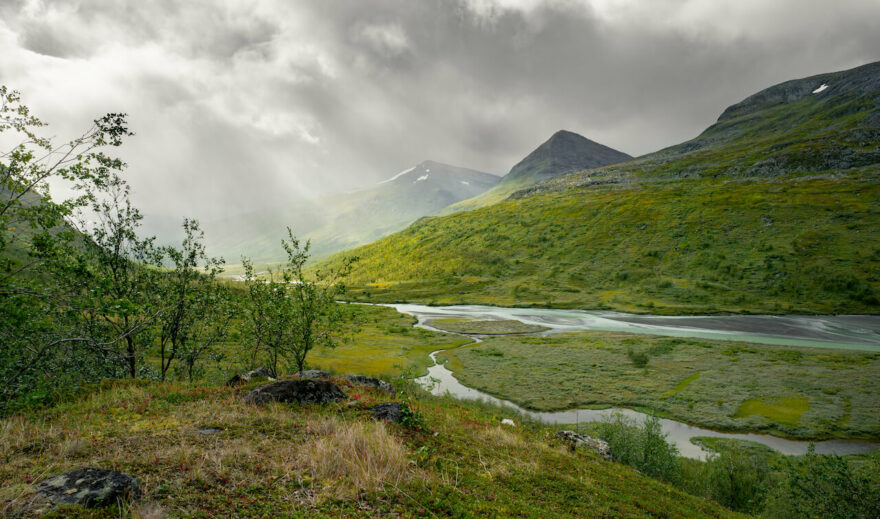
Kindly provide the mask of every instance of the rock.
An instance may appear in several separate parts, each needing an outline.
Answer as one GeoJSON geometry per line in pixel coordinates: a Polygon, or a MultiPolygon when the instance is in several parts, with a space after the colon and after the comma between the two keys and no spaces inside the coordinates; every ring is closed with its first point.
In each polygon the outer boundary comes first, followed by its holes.
{"type": "Polygon", "coordinates": [[[222,429],[214,427],[208,427],[204,428],[199,428],[195,430],[196,433],[202,435],[209,435],[216,434],[222,432],[222,429]]]}
{"type": "Polygon", "coordinates": [[[390,402],[388,403],[382,403],[370,408],[373,412],[374,418],[396,423],[401,423],[403,414],[402,411],[401,404],[396,402],[390,402]]]}
{"type": "Polygon", "coordinates": [[[81,505],[87,507],[95,507],[113,504],[120,500],[131,500],[136,499],[140,490],[140,484],[138,479],[119,472],[104,469],[92,468],[80,468],[46,479],[37,485],[37,491],[52,502],[63,505],[81,505]]]}
{"type": "Polygon", "coordinates": [[[587,447],[592,449],[603,458],[609,461],[613,461],[612,453],[606,441],[570,431],[566,430],[558,432],[555,436],[569,444],[572,449],[579,447],[587,447]]]}
{"type": "Polygon", "coordinates": [[[329,378],[329,374],[325,371],[313,369],[311,370],[306,370],[299,372],[296,376],[301,379],[306,379],[329,378]]]}
{"type": "Polygon", "coordinates": [[[260,367],[249,372],[241,374],[238,374],[234,376],[226,382],[226,386],[233,386],[241,383],[245,383],[260,378],[271,379],[275,378],[274,374],[268,369],[264,367],[260,367]]]}
{"type": "Polygon", "coordinates": [[[360,384],[367,385],[378,388],[390,394],[394,394],[396,389],[389,383],[380,379],[356,374],[346,374],[344,378],[352,382],[360,384]]]}
{"type": "Polygon", "coordinates": [[[334,383],[328,381],[314,380],[293,379],[274,382],[254,389],[244,396],[244,402],[259,405],[274,401],[283,402],[295,402],[303,404],[322,404],[348,398],[334,383]]]}
{"type": "Polygon", "coordinates": [[[512,426],[516,426],[515,422],[513,420],[506,418],[501,420],[501,424],[503,425],[512,426]]]}

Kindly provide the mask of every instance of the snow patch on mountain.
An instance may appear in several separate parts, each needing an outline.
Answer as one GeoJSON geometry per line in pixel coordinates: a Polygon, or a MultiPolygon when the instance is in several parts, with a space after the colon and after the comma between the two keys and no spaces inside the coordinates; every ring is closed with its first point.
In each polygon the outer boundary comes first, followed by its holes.
{"type": "Polygon", "coordinates": [[[424,175],[419,177],[418,177],[414,183],[416,182],[423,181],[427,179],[428,179],[429,175],[427,174],[424,175]]]}
{"type": "Polygon", "coordinates": [[[378,183],[379,184],[383,184],[391,182],[397,179],[406,174],[411,172],[417,168],[413,167],[399,173],[396,175],[388,179],[378,183]]]}
{"type": "Polygon", "coordinates": [[[465,185],[469,185],[471,184],[467,181],[461,181],[461,184],[465,185]]]}
{"type": "Polygon", "coordinates": [[[821,86],[812,91],[813,94],[816,94],[821,92],[827,89],[828,87],[828,85],[823,83],[821,86]]]}

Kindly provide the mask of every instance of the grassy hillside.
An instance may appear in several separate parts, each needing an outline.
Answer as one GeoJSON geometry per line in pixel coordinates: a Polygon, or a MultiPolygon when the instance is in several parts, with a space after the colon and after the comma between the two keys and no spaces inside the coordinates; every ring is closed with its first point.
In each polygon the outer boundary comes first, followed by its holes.
{"type": "Polygon", "coordinates": [[[759,179],[726,183],[698,180],[542,194],[465,213],[423,221],[398,234],[352,252],[361,257],[354,275],[352,293],[360,299],[378,301],[404,300],[437,303],[471,302],[504,305],[535,305],[604,308],[628,311],[675,313],[707,312],[868,313],[880,311],[880,234],[880,186],[874,173],[840,178],[759,179]]]}
{"type": "Polygon", "coordinates": [[[415,517],[668,517],[699,518],[741,517],[715,504],[644,476],[628,466],[603,460],[587,448],[573,452],[552,437],[552,429],[525,423],[513,428],[500,425],[502,411],[430,397],[401,394],[394,397],[342,380],[337,382],[352,401],[320,407],[276,404],[258,408],[241,403],[244,389],[143,382],[118,382],[82,399],[47,411],[0,419],[0,515],[55,518],[180,517],[353,517],[376,516],[415,517]],[[84,466],[110,468],[138,477],[144,494],[136,504],[90,510],[70,507],[38,515],[40,505],[32,502],[35,484],[47,476],[84,466]],[[421,418],[420,428],[373,421],[367,407],[388,400],[408,402],[421,418]],[[199,428],[215,428],[214,434],[198,434],[199,428]]]}
{"type": "Polygon", "coordinates": [[[376,301],[564,306],[667,313],[717,312],[880,313],[880,145],[880,63],[853,70],[776,85],[727,110],[718,123],[692,141],[624,164],[555,178],[515,194],[511,199],[479,210],[423,220],[401,232],[351,252],[361,257],[353,276],[356,297],[376,301]],[[811,91],[826,83],[832,85],[816,95],[811,91]]]}

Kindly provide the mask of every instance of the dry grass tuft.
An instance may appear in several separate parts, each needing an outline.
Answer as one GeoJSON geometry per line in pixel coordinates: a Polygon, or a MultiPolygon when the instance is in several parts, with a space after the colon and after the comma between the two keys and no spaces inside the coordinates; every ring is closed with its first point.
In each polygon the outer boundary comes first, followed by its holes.
{"type": "Polygon", "coordinates": [[[336,481],[340,483],[335,487],[341,497],[355,494],[360,490],[375,491],[389,485],[393,487],[410,476],[405,449],[395,437],[388,433],[383,422],[360,422],[346,423],[335,417],[311,422],[310,429],[324,434],[303,449],[303,462],[309,469],[315,482],[336,481]]]}
{"type": "Polygon", "coordinates": [[[161,506],[153,502],[146,502],[144,503],[137,503],[131,506],[130,510],[132,519],[165,519],[167,516],[161,506]]]}
{"type": "Polygon", "coordinates": [[[497,426],[497,427],[486,429],[485,432],[487,439],[494,443],[498,443],[512,447],[521,447],[525,445],[523,438],[518,434],[502,426],[497,426]]]}

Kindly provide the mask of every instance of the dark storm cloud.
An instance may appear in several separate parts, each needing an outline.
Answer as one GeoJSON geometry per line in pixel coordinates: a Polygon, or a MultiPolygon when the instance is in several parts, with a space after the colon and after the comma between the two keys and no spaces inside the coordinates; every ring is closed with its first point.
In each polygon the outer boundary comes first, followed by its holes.
{"type": "Polygon", "coordinates": [[[501,174],[553,132],[563,127],[632,154],[643,154],[692,137],[714,121],[725,107],[762,88],[787,79],[849,67],[879,59],[880,37],[871,22],[880,18],[880,5],[872,1],[821,2],[813,0],[763,1],[501,0],[320,0],[300,2],[57,0],[24,0],[0,4],[0,79],[20,91],[60,136],[68,135],[98,114],[111,110],[129,112],[137,135],[124,149],[138,203],[151,215],[190,215],[212,218],[373,183],[427,158],[501,174]]]}

